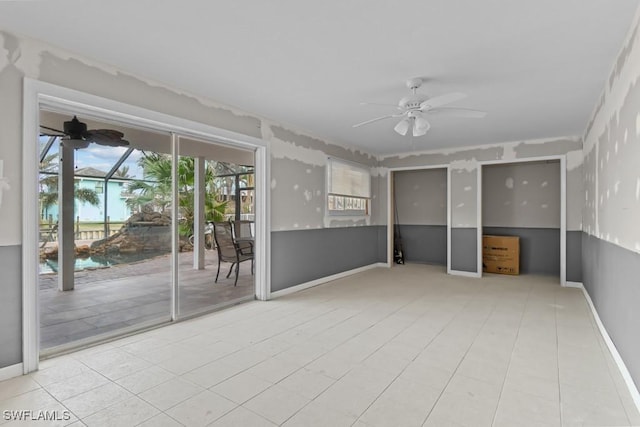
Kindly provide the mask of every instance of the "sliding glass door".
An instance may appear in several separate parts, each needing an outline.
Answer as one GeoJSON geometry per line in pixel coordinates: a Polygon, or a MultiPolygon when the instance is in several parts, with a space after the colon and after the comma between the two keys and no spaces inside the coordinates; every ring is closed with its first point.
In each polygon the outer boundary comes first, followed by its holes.
{"type": "Polygon", "coordinates": [[[229,191],[227,176],[230,171],[253,170],[254,158],[253,151],[238,149],[192,138],[180,137],[178,141],[177,185],[179,205],[177,246],[179,251],[174,254],[178,268],[178,317],[186,317],[254,297],[255,287],[252,266],[253,261],[251,248],[237,254],[232,241],[230,247],[220,240],[224,250],[218,250],[214,233],[232,225],[235,216],[236,202],[235,197],[227,197],[236,190],[234,185],[229,191]]]}
{"type": "MultiPolygon", "coordinates": [[[[40,354],[45,356],[158,324],[195,315],[246,299],[253,299],[255,294],[253,246],[251,233],[242,235],[244,249],[236,258],[220,257],[215,243],[213,222],[232,227],[237,220],[252,221],[255,207],[253,185],[254,151],[91,117],[78,116],[74,122],[73,115],[49,110],[40,110],[39,161],[39,263],[38,286],[40,354]],[[83,134],[69,135],[69,126],[80,126],[87,129],[83,134]]],[[[242,224],[252,230],[252,222],[242,224]]]]}

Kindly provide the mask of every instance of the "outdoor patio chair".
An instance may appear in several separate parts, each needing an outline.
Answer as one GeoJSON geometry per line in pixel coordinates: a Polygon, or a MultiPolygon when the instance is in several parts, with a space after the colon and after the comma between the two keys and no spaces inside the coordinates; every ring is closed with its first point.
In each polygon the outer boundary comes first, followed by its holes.
{"type": "Polygon", "coordinates": [[[254,239],[253,230],[253,221],[243,220],[230,220],[232,228],[233,237],[243,253],[249,253],[253,254],[254,239]]]}
{"type": "Polygon", "coordinates": [[[246,261],[251,261],[251,274],[253,274],[254,260],[252,245],[250,250],[246,248],[243,249],[235,240],[233,234],[232,226],[230,222],[214,222],[214,238],[216,243],[218,255],[218,265],[215,282],[217,282],[219,275],[221,262],[230,262],[231,266],[226,277],[228,278],[235,265],[235,279],[234,286],[237,285],[240,263],[246,261]]]}

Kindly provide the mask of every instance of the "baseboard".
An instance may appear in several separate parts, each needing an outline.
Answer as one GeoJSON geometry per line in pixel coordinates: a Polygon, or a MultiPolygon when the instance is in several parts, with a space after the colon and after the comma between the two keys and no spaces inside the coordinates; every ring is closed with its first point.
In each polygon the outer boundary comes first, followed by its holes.
{"type": "Polygon", "coordinates": [[[599,330],[616,364],[624,380],[638,411],[640,412],[640,394],[624,362],[604,326],[588,293],[586,288],[582,287],[583,292],[594,317],[599,330]]]}
{"type": "Polygon", "coordinates": [[[386,263],[376,263],[346,271],[311,281],[277,291],[271,293],[271,298],[276,298],[300,291],[326,283],[335,280],[375,268],[387,268],[390,266],[386,263]]]}
{"type": "Polygon", "coordinates": [[[449,270],[448,273],[449,275],[453,275],[467,277],[479,278],[481,277],[481,273],[475,272],[462,271],[454,270],[449,270]]]}
{"type": "Polygon", "coordinates": [[[563,287],[573,288],[584,289],[584,286],[582,282],[580,282],[566,281],[563,287]]]}
{"type": "Polygon", "coordinates": [[[23,363],[20,363],[12,365],[0,369],[0,381],[6,380],[12,378],[20,376],[24,374],[23,369],[23,363]]]}

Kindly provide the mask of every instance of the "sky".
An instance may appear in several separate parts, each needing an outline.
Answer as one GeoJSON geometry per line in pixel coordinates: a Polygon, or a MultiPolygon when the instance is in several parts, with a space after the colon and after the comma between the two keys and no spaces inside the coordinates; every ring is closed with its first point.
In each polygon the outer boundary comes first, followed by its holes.
{"type": "MultiPolygon", "coordinates": [[[[88,167],[94,168],[107,173],[128,149],[125,147],[113,147],[103,146],[93,143],[86,148],[75,150],[75,164],[77,169],[88,167]]],[[[140,179],[143,177],[142,170],[138,165],[138,161],[142,155],[141,151],[135,149],[123,164],[129,166],[129,174],[131,178],[136,178],[140,179]]],[[[40,137],[41,149],[47,141],[48,137],[40,137]]],[[[55,142],[49,153],[52,154],[56,149],[55,142]]]]}

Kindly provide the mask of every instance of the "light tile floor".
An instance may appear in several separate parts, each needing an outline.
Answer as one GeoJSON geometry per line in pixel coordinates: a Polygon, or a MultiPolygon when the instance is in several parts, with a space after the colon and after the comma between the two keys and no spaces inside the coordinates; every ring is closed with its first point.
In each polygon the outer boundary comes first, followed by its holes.
{"type": "Polygon", "coordinates": [[[53,425],[236,426],[407,426],[640,425],[640,417],[596,326],[581,290],[560,287],[552,278],[525,276],[515,277],[490,275],[480,280],[448,276],[438,266],[410,265],[372,270],[268,302],[254,302],[42,362],[39,372],[0,383],[0,410],[72,411],[70,419],[53,425]]]}

